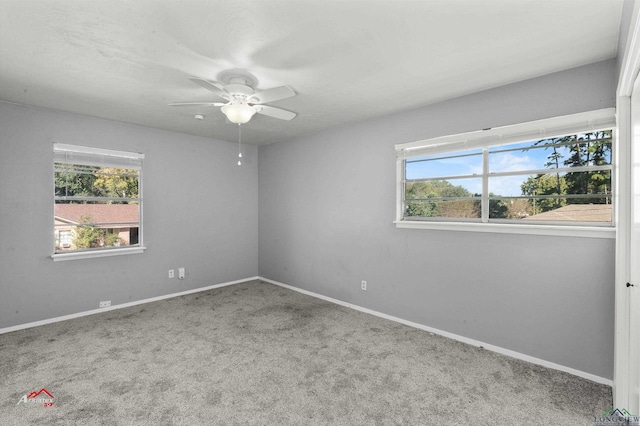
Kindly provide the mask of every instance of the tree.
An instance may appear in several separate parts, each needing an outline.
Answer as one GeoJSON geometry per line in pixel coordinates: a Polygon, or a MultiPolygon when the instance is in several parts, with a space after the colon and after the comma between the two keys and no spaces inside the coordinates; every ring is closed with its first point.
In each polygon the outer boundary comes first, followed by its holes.
{"type": "MultiPolygon", "coordinates": [[[[540,174],[534,177],[529,177],[526,181],[521,184],[522,195],[538,196],[543,195],[562,195],[567,193],[567,184],[564,177],[557,174],[540,174]]],[[[556,209],[567,204],[567,198],[545,198],[543,199],[531,198],[532,209],[532,214],[538,214],[547,211],[556,209]]]]}
{"type": "Polygon", "coordinates": [[[127,198],[138,198],[138,174],[133,174],[130,170],[114,168],[101,168],[96,173],[93,183],[94,190],[102,197],[127,198]]]}
{"type": "Polygon", "coordinates": [[[495,194],[491,193],[489,195],[490,198],[489,203],[489,217],[494,219],[501,218],[508,218],[509,207],[505,201],[500,199],[494,198],[492,197],[496,197],[495,194]]]}
{"type": "MultiPolygon", "coordinates": [[[[565,136],[558,138],[541,140],[535,143],[534,146],[545,145],[545,150],[551,147],[552,151],[547,158],[547,162],[543,165],[548,168],[553,168],[557,170],[560,168],[560,160],[565,157],[558,151],[560,144],[569,142],[576,138],[574,136],[565,136]]],[[[561,177],[559,173],[556,173],[556,194],[561,194],[562,192],[561,177]]],[[[559,203],[556,203],[558,207],[560,207],[559,203]]]]}
{"type": "MultiPolygon", "coordinates": [[[[550,174],[539,174],[534,177],[530,177],[521,184],[522,195],[529,195],[533,197],[543,195],[554,195],[559,197],[539,199],[534,197],[530,201],[532,214],[537,214],[564,206],[568,204],[595,203],[609,203],[608,197],[581,198],[563,198],[558,196],[570,194],[611,194],[611,174],[609,170],[583,171],[567,172],[563,177],[560,173],[550,174]]],[[[552,149],[546,160],[545,167],[557,170],[561,167],[576,167],[599,166],[610,164],[611,150],[611,130],[592,132],[579,135],[572,135],[541,140],[533,144],[552,149]],[[569,156],[561,162],[564,157],[560,151],[560,147],[568,147],[569,156]]]]}
{"type": "Polygon", "coordinates": [[[117,234],[109,233],[107,229],[103,228],[98,228],[92,225],[94,222],[91,216],[82,216],[78,219],[81,225],[75,227],[75,237],[73,241],[74,246],[79,249],[88,248],[107,247],[118,246],[123,241],[117,234]]]}
{"type": "MultiPolygon", "coordinates": [[[[570,167],[593,166],[598,166],[610,164],[611,148],[611,130],[587,133],[578,137],[574,137],[575,144],[570,145],[571,156],[564,161],[564,165],[570,167]]],[[[567,173],[565,177],[567,184],[567,194],[611,194],[611,175],[609,170],[597,170],[599,171],[573,172],[567,173]]],[[[608,197],[595,197],[593,198],[584,198],[572,199],[571,202],[576,204],[585,203],[596,204],[609,203],[608,197]]]]}
{"type": "Polygon", "coordinates": [[[476,200],[463,199],[459,200],[442,200],[438,198],[450,198],[471,197],[475,196],[462,186],[454,185],[447,181],[428,181],[426,182],[413,182],[407,184],[405,193],[406,205],[406,215],[414,217],[479,217],[480,202],[476,200]]]}
{"type": "Polygon", "coordinates": [[[437,189],[433,182],[416,182],[412,183],[408,183],[405,191],[407,203],[406,212],[407,216],[418,217],[431,217],[437,215],[437,200],[429,201],[424,199],[434,198],[438,197],[437,189]]]}
{"type": "Polygon", "coordinates": [[[90,166],[83,166],[79,167],[75,165],[65,164],[56,164],[56,168],[54,174],[55,196],[93,196],[97,195],[94,188],[94,184],[96,177],[96,172],[101,168],[90,166]]]}

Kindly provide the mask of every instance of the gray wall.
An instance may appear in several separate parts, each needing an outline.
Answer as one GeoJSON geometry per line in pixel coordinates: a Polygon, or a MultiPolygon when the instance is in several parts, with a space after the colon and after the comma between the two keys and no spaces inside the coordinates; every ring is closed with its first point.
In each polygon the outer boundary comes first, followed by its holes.
{"type": "Polygon", "coordinates": [[[630,26],[636,0],[624,0],[623,7],[617,50],[618,50],[616,67],[618,76],[622,70],[622,67],[627,44],[628,43],[630,26]]]}
{"type": "Polygon", "coordinates": [[[0,103],[0,328],[96,309],[100,300],[111,300],[113,305],[250,277],[257,275],[257,147],[245,146],[245,160],[242,167],[236,166],[237,144],[48,110],[0,103]],[[144,239],[147,250],[143,254],[58,262],[52,262],[53,238],[53,185],[52,146],[56,142],[145,153],[143,178],[144,190],[144,239]],[[167,270],[186,266],[186,280],[168,279],[167,270]]]}
{"type": "Polygon", "coordinates": [[[425,230],[396,229],[393,222],[395,211],[395,143],[399,143],[615,106],[616,60],[611,60],[506,86],[411,111],[259,148],[259,272],[261,276],[337,299],[603,377],[611,379],[613,371],[614,271],[614,240],[425,230]],[[360,280],[368,280],[368,291],[360,291],[360,280]]]}

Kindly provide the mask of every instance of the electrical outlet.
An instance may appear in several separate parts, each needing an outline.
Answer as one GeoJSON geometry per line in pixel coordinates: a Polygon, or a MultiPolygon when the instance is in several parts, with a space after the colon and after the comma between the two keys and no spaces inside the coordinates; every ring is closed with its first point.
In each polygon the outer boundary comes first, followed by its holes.
{"type": "Polygon", "coordinates": [[[99,308],[111,307],[111,301],[100,301],[99,304],[99,308]]]}
{"type": "Polygon", "coordinates": [[[180,267],[179,269],[178,267],[178,278],[180,279],[184,279],[185,277],[185,269],[184,267],[180,267]]]}
{"type": "Polygon", "coordinates": [[[367,281],[363,280],[361,282],[361,290],[366,291],[367,289],[367,281]]]}
{"type": "Polygon", "coordinates": [[[169,271],[168,269],[168,278],[171,279],[175,277],[175,271],[174,269],[170,269],[169,271]]]}

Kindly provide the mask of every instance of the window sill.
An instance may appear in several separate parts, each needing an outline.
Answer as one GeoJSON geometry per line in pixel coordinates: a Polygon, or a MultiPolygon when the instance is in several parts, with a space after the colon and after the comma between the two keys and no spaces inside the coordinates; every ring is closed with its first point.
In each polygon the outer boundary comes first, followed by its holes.
{"type": "Polygon", "coordinates": [[[50,257],[55,261],[63,261],[83,259],[92,258],[116,256],[121,255],[138,254],[143,253],[146,248],[144,247],[135,247],[131,248],[123,248],[93,251],[85,251],[69,253],[60,253],[54,254],[50,257]]]}
{"type": "Polygon", "coordinates": [[[456,231],[518,234],[559,236],[574,237],[597,238],[615,238],[616,232],[615,227],[568,226],[558,225],[537,225],[485,223],[436,222],[426,221],[395,221],[396,227],[406,229],[422,229],[456,231]]]}

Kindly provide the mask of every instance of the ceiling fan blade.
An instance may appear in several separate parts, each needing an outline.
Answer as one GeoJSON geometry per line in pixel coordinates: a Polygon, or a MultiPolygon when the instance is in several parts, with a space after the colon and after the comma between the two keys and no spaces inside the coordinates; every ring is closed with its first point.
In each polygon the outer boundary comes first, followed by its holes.
{"type": "Polygon", "coordinates": [[[222,86],[217,83],[213,82],[203,79],[195,77],[188,78],[193,82],[221,97],[228,100],[230,99],[230,94],[225,91],[222,86]]]}
{"type": "Polygon", "coordinates": [[[255,104],[262,104],[272,102],[291,97],[297,95],[289,86],[285,86],[278,87],[255,93],[248,97],[248,102],[255,104]]]}
{"type": "Polygon", "coordinates": [[[224,103],[216,102],[174,102],[167,105],[172,106],[212,106],[219,107],[227,104],[224,103]]]}
{"type": "Polygon", "coordinates": [[[255,107],[257,113],[261,114],[275,118],[285,120],[292,120],[298,114],[286,110],[270,106],[262,105],[253,106],[255,107]]]}

